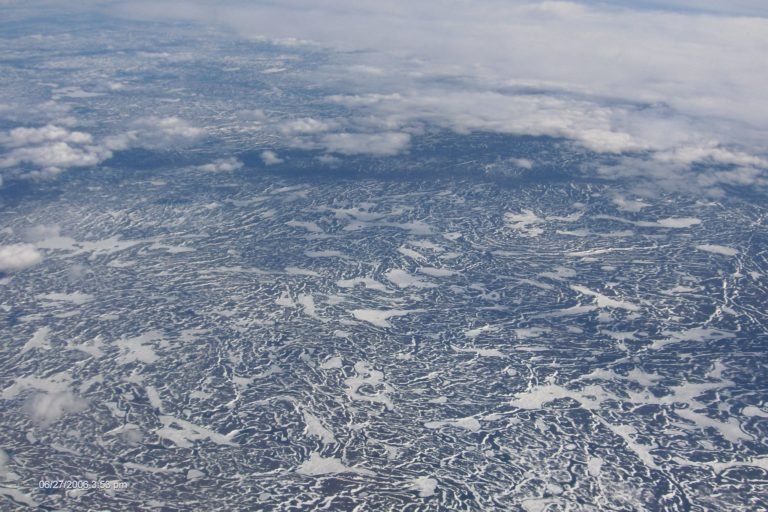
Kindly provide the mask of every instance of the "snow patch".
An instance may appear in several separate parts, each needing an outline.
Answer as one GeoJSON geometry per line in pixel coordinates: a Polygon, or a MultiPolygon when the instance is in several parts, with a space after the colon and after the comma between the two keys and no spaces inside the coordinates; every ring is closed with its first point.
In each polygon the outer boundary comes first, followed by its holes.
{"type": "Polygon", "coordinates": [[[37,348],[47,350],[51,348],[48,338],[50,333],[50,327],[42,327],[37,329],[30,340],[23,347],[21,352],[24,353],[30,350],[37,348]]]}
{"type": "Polygon", "coordinates": [[[231,440],[238,432],[237,430],[233,431],[226,435],[220,434],[212,430],[181,419],[166,415],[160,415],[158,418],[163,426],[155,432],[159,437],[170,441],[182,448],[190,448],[194,447],[196,441],[208,440],[216,444],[230,446],[239,446],[231,440]]]}
{"type": "Polygon", "coordinates": [[[94,299],[94,295],[86,294],[78,291],[71,293],[51,293],[38,295],[38,298],[53,302],[68,302],[78,306],[90,302],[94,299]]]}
{"type": "Polygon", "coordinates": [[[432,288],[436,286],[435,284],[424,281],[401,269],[395,269],[388,271],[385,275],[388,280],[392,282],[400,288],[414,287],[415,288],[432,288]]]}
{"type": "Polygon", "coordinates": [[[539,225],[545,221],[530,210],[522,210],[522,213],[515,213],[507,212],[504,216],[505,224],[510,228],[524,236],[529,237],[536,237],[542,234],[544,231],[539,225]]]}
{"type": "Polygon", "coordinates": [[[475,417],[469,417],[449,420],[435,421],[425,423],[425,427],[432,429],[438,429],[447,426],[451,426],[464,429],[473,432],[477,432],[482,428],[480,423],[475,417]]]}
{"type": "Polygon", "coordinates": [[[305,430],[306,435],[318,438],[326,445],[336,443],[335,437],[332,431],[325,426],[318,417],[307,411],[303,410],[304,421],[306,425],[305,430]]]}
{"type": "Polygon", "coordinates": [[[740,252],[733,248],[725,246],[713,244],[703,244],[701,245],[697,245],[695,249],[702,251],[725,256],[736,256],[740,252]]]}
{"type": "Polygon", "coordinates": [[[457,352],[474,353],[478,356],[483,357],[506,357],[506,355],[497,349],[470,348],[463,348],[452,346],[452,349],[457,352]]]}
{"type": "Polygon", "coordinates": [[[350,473],[354,473],[367,476],[373,476],[376,474],[369,470],[361,468],[349,467],[343,464],[339,458],[329,457],[322,457],[319,453],[313,452],[307,461],[303,462],[297,469],[297,473],[309,476],[317,476],[329,474],[350,473]]]}
{"type": "Polygon", "coordinates": [[[339,356],[335,356],[328,359],[319,365],[319,369],[336,369],[342,367],[342,358],[339,356]]]}
{"type": "Polygon", "coordinates": [[[375,326],[383,328],[389,328],[393,326],[388,321],[389,318],[396,317],[405,316],[413,312],[417,312],[421,310],[396,310],[398,309],[388,310],[358,309],[351,311],[354,317],[359,320],[367,322],[375,326]]]}
{"type": "Polygon", "coordinates": [[[598,308],[604,308],[623,309],[629,311],[635,312],[641,309],[637,306],[628,302],[616,300],[589,289],[583,286],[577,285],[571,285],[570,288],[582,294],[595,297],[598,308]]]}
{"type": "Polygon", "coordinates": [[[368,362],[362,361],[355,364],[354,368],[356,375],[345,380],[347,396],[354,401],[365,401],[383,404],[389,410],[393,410],[394,406],[388,394],[395,390],[390,385],[383,380],[384,374],[380,371],[372,369],[368,362]],[[359,390],[362,387],[375,390],[375,394],[371,393],[362,394],[359,390]]]}

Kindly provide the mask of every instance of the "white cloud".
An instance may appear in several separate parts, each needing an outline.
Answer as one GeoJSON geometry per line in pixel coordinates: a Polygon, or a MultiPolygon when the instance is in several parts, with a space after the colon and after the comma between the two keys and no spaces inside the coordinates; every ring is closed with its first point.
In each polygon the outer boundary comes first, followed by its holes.
{"type": "Polygon", "coordinates": [[[199,138],[205,133],[201,128],[195,127],[189,123],[177,117],[161,117],[150,116],[138,120],[133,123],[133,128],[138,131],[142,147],[157,147],[164,148],[177,145],[184,144],[199,138]]]}
{"type": "Polygon", "coordinates": [[[34,422],[44,427],[46,427],[67,414],[80,412],[86,409],[88,405],[87,401],[73,394],[68,390],[63,391],[39,393],[33,396],[26,404],[26,409],[34,422]]]}
{"type": "Polygon", "coordinates": [[[399,100],[403,97],[397,93],[389,94],[367,93],[369,94],[351,95],[333,95],[326,97],[327,101],[350,107],[368,106],[382,103],[388,101],[399,100]]]}
{"type": "Polygon", "coordinates": [[[282,134],[290,136],[294,135],[315,134],[329,131],[332,127],[331,123],[308,117],[289,121],[282,123],[278,128],[282,134]]]}
{"type": "Polygon", "coordinates": [[[34,245],[28,244],[12,244],[10,245],[0,245],[0,272],[8,272],[19,271],[35,265],[42,261],[42,254],[36,249],[34,245]]]}
{"type": "Polygon", "coordinates": [[[531,170],[534,166],[534,162],[529,159],[525,158],[509,158],[509,162],[513,164],[517,167],[527,170],[531,170]]]}
{"type": "Polygon", "coordinates": [[[278,164],[285,161],[279,157],[276,152],[269,150],[261,152],[260,156],[264,164],[268,166],[278,164]]]}
{"type": "Polygon", "coordinates": [[[84,132],[74,131],[70,131],[55,125],[49,124],[45,126],[37,128],[18,127],[11,130],[6,134],[0,134],[0,144],[10,147],[16,147],[55,141],[71,143],[83,145],[92,143],[93,139],[91,135],[84,132]]]}
{"type": "Polygon", "coordinates": [[[0,145],[10,149],[0,160],[0,168],[11,168],[19,166],[29,166],[36,168],[26,175],[30,177],[41,178],[55,176],[65,168],[90,166],[95,165],[112,156],[111,150],[94,142],[92,135],[81,131],[72,131],[57,125],[49,124],[38,128],[18,127],[4,133],[0,133],[0,145]]]}
{"type": "MultiPolygon", "coordinates": [[[[327,99],[353,109],[363,109],[365,118],[380,123],[381,131],[400,132],[425,122],[463,132],[482,130],[514,134],[547,135],[569,138],[594,151],[611,153],[638,152],[658,153],[657,162],[715,162],[752,167],[764,166],[768,147],[768,67],[754,64],[763,61],[768,41],[768,7],[752,0],[733,2],[675,0],[670,3],[598,2],[483,0],[470,3],[458,0],[410,2],[405,0],[386,2],[342,0],[288,0],[277,3],[255,4],[236,1],[213,4],[198,2],[137,2],[116,11],[135,17],[162,17],[212,20],[245,35],[276,39],[297,38],[347,50],[362,50],[357,61],[345,53],[344,65],[328,64],[326,78],[336,84],[354,83],[357,94],[332,96],[327,99]]],[[[357,145],[347,143],[359,134],[338,134],[325,139],[343,153],[355,153],[357,145]]]]}
{"type": "Polygon", "coordinates": [[[246,121],[257,122],[261,122],[267,120],[268,118],[267,114],[263,110],[259,109],[250,110],[240,111],[237,113],[237,117],[242,120],[246,121]]]}
{"type": "MultiPolygon", "coordinates": [[[[133,18],[182,19],[217,24],[248,38],[288,45],[307,44],[343,50],[302,73],[302,81],[340,92],[324,99],[333,105],[333,120],[317,116],[272,122],[261,109],[236,113],[242,123],[269,124],[282,139],[275,144],[347,154],[393,155],[408,149],[410,136],[429,126],[465,133],[483,131],[521,135],[543,135],[566,138],[598,153],[623,154],[617,165],[588,170],[609,177],[643,176],[666,188],[685,190],[686,182],[717,195],[725,183],[763,185],[768,158],[768,67],[759,65],[768,46],[768,6],[755,0],[672,0],[668,2],[489,0],[439,0],[375,2],[371,0],[286,0],[279,2],[148,0],[108,6],[112,13],[133,18]],[[721,172],[698,174],[690,169],[698,163],[735,167],[721,172]]],[[[88,142],[89,134],[65,130],[62,122],[6,134],[3,144],[12,150],[0,160],[4,168],[22,163],[39,167],[39,175],[108,158],[110,151],[135,147],[161,148],[196,141],[205,132],[175,117],[150,117],[133,123],[124,134],[88,142]]]]}
{"type": "Polygon", "coordinates": [[[768,168],[768,160],[748,154],[742,151],[732,150],[718,146],[716,142],[710,142],[702,144],[678,147],[671,150],[657,153],[654,157],[659,161],[689,164],[696,162],[707,162],[745,166],[750,166],[768,168]]]}
{"type": "Polygon", "coordinates": [[[45,180],[52,179],[60,174],[65,170],[60,167],[50,166],[52,167],[46,167],[27,172],[22,175],[22,178],[36,180],[45,180]]]}
{"type": "Polygon", "coordinates": [[[150,149],[166,149],[189,144],[202,137],[206,132],[202,129],[194,126],[188,122],[175,116],[165,117],[148,116],[140,118],[129,124],[130,129],[125,133],[105,138],[105,146],[113,150],[122,150],[134,147],[140,147],[150,149]]]}
{"type": "Polygon", "coordinates": [[[349,67],[348,69],[353,72],[358,73],[369,75],[379,76],[384,74],[384,70],[380,68],[373,66],[360,64],[354,65],[349,67]]]}
{"type": "Polygon", "coordinates": [[[201,165],[196,167],[199,170],[206,172],[231,172],[242,168],[244,164],[236,158],[232,157],[233,158],[218,159],[208,164],[201,165]]]}
{"type": "Polygon", "coordinates": [[[335,133],[326,135],[321,139],[321,143],[328,151],[345,155],[366,154],[380,156],[389,156],[397,154],[408,148],[410,141],[410,135],[406,133],[394,132],[385,132],[383,133],[335,133]]]}
{"type": "Polygon", "coordinates": [[[324,154],[317,157],[316,156],[316,160],[325,165],[331,166],[335,166],[339,165],[342,161],[341,159],[332,155],[328,154],[324,154]]]}
{"type": "MultiPolygon", "coordinates": [[[[701,134],[690,120],[672,117],[664,109],[640,108],[635,105],[602,105],[588,99],[540,94],[534,95],[444,88],[438,89],[423,87],[413,93],[390,95],[337,95],[326,98],[331,102],[355,108],[359,115],[375,120],[385,127],[414,125],[425,122],[461,133],[484,131],[522,135],[547,135],[571,139],[596,152],[613,153],[649,151],[668,152],[680,148],[702,146],[708,147],[708,152],[697,154],[688,151],[689,162],[728,152],[701,134]]],[[[745,161],[750,155],[739,153],[745,161]]],[[[752,157],[752,163],[763,160],[752,157]]]]}
{"type": "Polygon", "coordinates": [[[57,141],[35,146],[23,147],[12,150],[8,155],[0,160],[0,167],[10,167],[27,164],[43,168],[61,168],[93,166],[112,156],[111,150],[96,146],[75,146],[63,141],[57,141]]]}
{"type": "Polygon", "coordinates": [[[138,147],[153,149],[165,149],[187,144],[200,138],[206,132],[177,117],[144,117],[131,122],[128,131],[96,140],[90,133],[69,130],[56,124],[50,124],[40,127],[18,127],[4,133],[0,133],[0,145],[10,149],[0,159],[0,168],[12,168],[9,175],[37,179],[54,177],[69,168],[95,166],[112,157],[114,151],[138,147]]]}
{"type": "Polygon", "coordinates": [[[703,171],[697,170],[684,163],[673,159],[662,161],[632,156],[625,156],[610,164],[589,165],[580,170],[586,174],[594,173],[601,177],[624,182],[644,178],[641,182],[633,185],[633,192],[642,196],[654,196],[660,191],[668,191],[703,194],[713,197],[723,196],[725,186],[750,186],[768,190],[768,173],[762,169],[738,166],[732,169],[724,170],[707,169],[703,171]]]}

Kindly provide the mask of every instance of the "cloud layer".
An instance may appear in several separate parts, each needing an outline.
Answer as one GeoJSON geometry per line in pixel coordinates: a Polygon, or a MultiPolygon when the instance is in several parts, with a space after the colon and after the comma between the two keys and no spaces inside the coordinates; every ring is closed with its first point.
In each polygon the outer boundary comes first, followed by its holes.
{"type": "MultiPolygon", "coordinates": [[[[474,85],[521,87],[607,99],[620,99],[652,105],[660,102],[686,114],[735,121],[758,130],[768,129],[768,98],[762,85],[768,82],[768,68],[758,65],[768,49],[768,18],[729,15],[728,2],[707,2],[718,15],[680,10],[675,12],[622,7],[561,1],[528,2],[491,0],[468,2],[459,0],[412,2],[401,0],[384,3],[368,1],[334,0],[319,1],[291,0],[278,3],[225,2],[212,5],[200,2],[135,2],[117,11],[136,16],[215,20],[246,35],[316,41],[333,47],[367,51],[356,65],[375,63],[384,70],[373,75],[376,82],[409,85],[406,80],[434,76],[461,76],[474,85]],[[393,71],[407,74],[393,77],[393,71]]],[[[756,3],[743,3],[753,11],[761,7],[756,3]]],[[[691,3],[676,2],[682,9],[691,3]]]]}
{"type": "Polygon", "coordinates": [[[298,135],[331,152],[387,155],[403,150],[420,123],[430,123],[462,132],[481,131],[565,137],[599,153],[648,153],[656,165],[710,163],[757,169],[766,167],[768,148],[768,67],[757,65],[768,51],[768,8],[757,2],[607,2],[460,0],[412,2],[397,0],[387,3],[345,0],[289,0],[278,3],[224,2],[213,5],[194,1],[135,2],[112,10],[122,16],[212,21],[249,37],[266,37],[277,42],[309,42],[356,52],[343,66],[339,62],[324,69],[331,79],[351,93],[326,98],[348,108],[360,134],[342,132],[328,133],[341,124],[336,120],[301,118],[282,125],[280,131],[291,143],[298,135]]]}
{"type": "MultiPolygon", "coordinates": [[[[244,110],[237,116],[246,131],[267,133],[270,149],[261,154],[264,165],[281,163],[284,147],[324,151],[328,159],[362,154],[383,157],[406,152],[418,136],[432,129],[447,129],[459,133],[484,132],[564,138],[606,159],[575,170],[612,178],[646,176],[668,189],[683,190],[687,182],[716,195],[724,185],[765,186],[768,163],[768,67],[759,65],[768,53],[768,7],[758,1],[628,1],[439,0],[376,2],[369,0],[288,0],[276,2],[176,0],[140,1],[120,4],[91,0],[78,8],[96,8],[116,16],[147,20],[188,20],[225,29],[226,36],[249,38],[285,48],[287,52],[322,52],[323,58],[300,71],[291,87],[328,91],[324,97],[312,98],[311,105],[283,105],[279,113],[258,109],[244,110]],[[700,167],[716,168],[703,176],[700,167]]],[[[0,158],[0,168],[32,167],[31,174],[54,174],[65,168],[99,164],[114,152],[133,147],[161,149],[197,141],[206,133],[191,122],[169,115],[145,117],[129,122],[121,133],[99,138],[65,123],[18,128],[0,135],[0,143],[7,151],[0,158]]],[[[205,46],[189,48],[179,59],[204,58],[205,46]]],[[[222,158],[205,169],[228,170],[231,166],[222,158]]],[[[283,62],[262,71],[274,74],[286,70],[283,62]]]]}

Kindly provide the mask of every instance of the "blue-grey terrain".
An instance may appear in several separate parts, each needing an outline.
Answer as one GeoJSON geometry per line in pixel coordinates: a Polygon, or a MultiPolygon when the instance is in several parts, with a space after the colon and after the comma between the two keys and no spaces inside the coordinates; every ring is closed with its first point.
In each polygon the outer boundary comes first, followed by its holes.
{"type": "MultiPolygon", "coordinates": [[[[732,148],[686,166],[682,179],[623,171],[651,159],[641,146],[618,154],[561,133],[448,126],[428,115],[401,121],[426,104],[379,108],[407,97],[344,80],[339,72],[354,55],[294,41],[245,38],[186,22],[128,20],[81,12],[66,20],[0,5],[0,347],[0,510],[526,510],[768,510],[768,204],[761,179],[765,161],[732,148]],[[113,482],[109,488],[44,489],[41,481],[113,482]]],[[[461,77],[429,77],[430,88],[460,88],[461,77]]],[[[497,94],[539,98],[542,91],[518,87],[497,94]]]]}

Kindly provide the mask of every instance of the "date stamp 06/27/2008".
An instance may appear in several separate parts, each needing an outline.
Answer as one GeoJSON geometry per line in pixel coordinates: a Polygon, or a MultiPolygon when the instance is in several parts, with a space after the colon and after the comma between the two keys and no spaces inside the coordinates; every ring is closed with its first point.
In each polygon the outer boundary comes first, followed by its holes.
{"type": "Polygon", "coordinates": [[[44,479],[39,480],[38,485],[40,489],[51,490],[102,490],[106,491],[125,490],[129,488],[129,483],[121,480],[91,480],[69,479],[44,479]]]}

